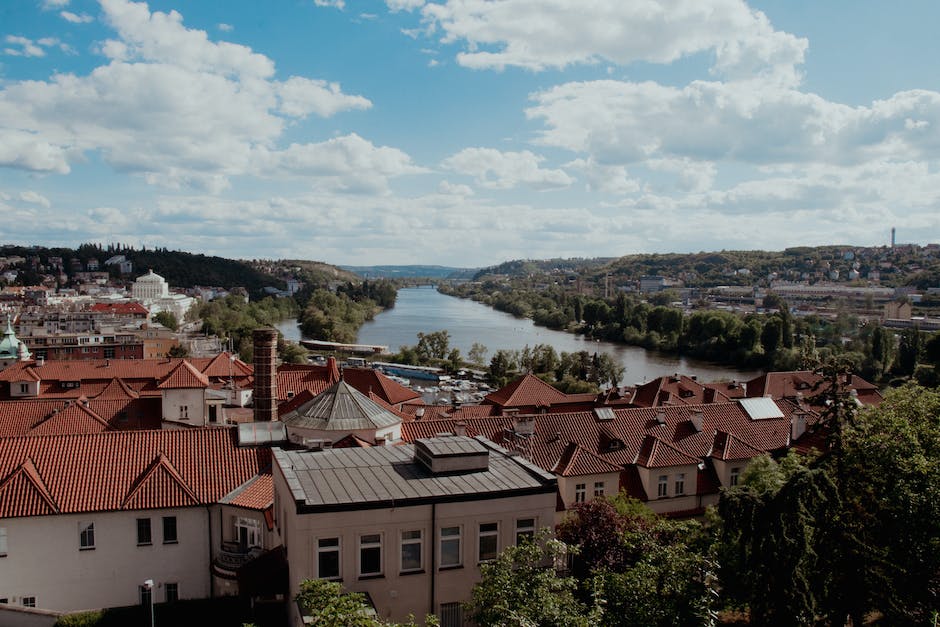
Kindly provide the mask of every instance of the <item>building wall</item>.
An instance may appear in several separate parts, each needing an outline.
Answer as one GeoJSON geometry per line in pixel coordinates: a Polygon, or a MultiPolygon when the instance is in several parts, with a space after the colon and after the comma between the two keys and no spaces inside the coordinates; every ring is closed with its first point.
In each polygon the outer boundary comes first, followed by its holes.
{"type": "Polygon", "coordinates": [[[697,466],[693,465],[680,466],[648,469],[640,466],[637,469],[644,486],[648,499],[646,505],[655,512],[660,513],[689,510],[700,506],[700,499],[696,496],[698,471],[697,466]],[[663,475],[667,476],[667,495],[662,497],[658,496],[659,477],[663,475]],[[674,488],[678,474],[685,474],[683,494],[678,494],[674,488]]]}
{"type": "Polygon", "coordinates": [[[205,408],[205,389],[168,389],[163,391],[162,398],[162,405],[163,419],[172,421],[201,426],[206,423],[205,408]],[[180,409],[186,407],[185,414],[187,419],[181,418],[184,414],[180,409]]]}
{"type": "Polygon", "coordinates": [[[195,507],[182,509],[115,512],[0,519],[0,528],[6,528],[7,556],[0,558],[0,597],[19,605],[23,596],[36,597],[36,608],[68,611],[139,604],[139,585],[151,578],[156,586],[154,600],[158,603],[164,600],[164,583],[178,583],[180,599],[209,597],[209,575],[208,522],[206,508],[195,507]],[[163,516],[175,516],[177,523],[177,544],[163,544],[162,523],[163,516]],[[151,518],[152,545],[137,545],[137,518],[151,518]],[[80,550],[80,528],[94,522],[95,549],[80,550]]]}
{"type": "Polygon", "coordinates": [[[577,486],[582,483],[585,488],[585,502],[595,499],[595,483],[603,483],[603,495],[608,496],[615,496],[619,491],[620,473],[614,472],[595,475],[564,477],[557,477],[559,493],[566,509],[570,509],[577,501],[577,486]]]}
{"type": "MultiPolygon", "coordinates": [[[[340,538],[341,580],[346,590],[369,593],[381,618],[404,622],[411,613],[420,618],[429,612],[440,612],[441,604],[469,601],[472,586],[480,579],[478,553],[480,524],[498,524],[497,550],[501,550],[515,542],[516,523],[521,519],[534,518],[538,528],[554,525],[555,493],[466,502],[329,513],[298,514],[282,474],[275,469],[276,510],[281,539],[285,543],[290,567],[290,599],[296,597],[303,579],[317,578],[317,551],[321,538],[340,538]],[[370,534],[381,535],[382,576],[359,577],[360,537],[370,534]],[[401,543],[402,531],[422,530],[422,570],[411,573],[401,573],[401,543]],[[441,568],[439,530],[444,527],[459,527],[461,531],[461,566],[441,568]]],[[[295,605],[290,603],[291,625],[302,625],[295,605]]]]}

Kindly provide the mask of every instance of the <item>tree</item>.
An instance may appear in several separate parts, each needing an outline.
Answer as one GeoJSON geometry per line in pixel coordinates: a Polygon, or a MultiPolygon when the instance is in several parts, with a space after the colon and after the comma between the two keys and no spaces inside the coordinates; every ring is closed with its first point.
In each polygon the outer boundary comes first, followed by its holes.
{"type": "Polygon", "coordinates": [[[486,346],[480,343],[473,343],[469,351],[468,356],[470,363],[479,366],[484,366],[488,350],[486,346]]]}
{"type": "Polygon", "coordinates": [[[172,358],[185,358],[189,356],[189,352],[187,348],[180,344],[176,344],[170,348],[166,354],[167,357],[172,358]]]}
{"type": "Polygon", "coordinates": [[[550,540],[543,533],[534,540],[506,548],[495,560],[481,565],[482,579],[473,589],[468,609],[474,622],[481,627],[587,627],[604,624],[602,608],[597,599],[590,607],[576,597],[577,581],[572,577],[558,576],[555,564],[562,563],[572,549],[559,540],[550,540]]]}
{"type": "Polygon", "coordinates": [[[430,333],[419,332],[417,335],[418,339],[417,350],[422,359],[427,362],[433,359],[437,359],[441,360],[446,359],[449,348],[449,344],[450,336],[448,330],[441,330],[430,333]]]}
{"type": "Polygon", "coordinates": [[[166,311],[161,311],[153,315],[153,320],[165,327],[173,331],[177,331],[179,326],[177,318],[172,312],[166,311]]]}
{"type": "MultiPolygon", "coordinates": [[[[385,622],[376,617],[364,594],[345,591],[341,583],[318,579],[301,581],[300,591],[295,600],[303,614],[311,618],[311,624],[327,627],[417,627],[413,619],[405,624],[385,622]]],[[[440,624],[435,616],[427,616],[425,622],[426,627],[435,627],[440,624]]]]}
{"type": "Polygon", "coordinates": [[[518,367],[515,359],[511,351],[500,349],[493,356],[490,363],[488,377],[490,384],[497,388],[505,386],[509,379],[510,375],[516,371],[518,367]]]}

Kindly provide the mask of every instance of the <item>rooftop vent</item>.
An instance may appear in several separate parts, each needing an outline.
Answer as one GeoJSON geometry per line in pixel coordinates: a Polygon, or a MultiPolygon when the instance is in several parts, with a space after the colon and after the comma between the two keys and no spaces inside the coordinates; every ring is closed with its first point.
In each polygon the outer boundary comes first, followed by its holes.
{"type": "Polygon", "coordinates": [[[457,473],[487,471],[489,466],[489,450],[480,442],[476,439],[464,436],[451,436],[422,439],[416,440],[414,444],[414,460],[432,473],[457,473]]]}
{"type": "Polygon", "coordinates": [[[696,432],[701,432],[703,428],[703,412],[700,410],[693,410],[690,416],[690,421],[693,427],[696,432]]]}
{"type": "Polygon", "coordinates": [[[526,436],[530,436],[534,433],[535,427],[535,421],[534,417],[528,416],[521,416],[515,418],[513,422],[513,429],[516,434],[526,436]]]}
{"type": "Polygon", "coordinates": [[[664,410],[660,410],[656,412],[655,420],[658,425],[663,426],[666,424],[666,419],[664,410]]]}
{"type": "Polygon", "coordinates": [[[615,416],[613,410],[609,407],[598,407],[593,409],[594,417],[599,421],[610,421],[614,420],[615,416]]]}

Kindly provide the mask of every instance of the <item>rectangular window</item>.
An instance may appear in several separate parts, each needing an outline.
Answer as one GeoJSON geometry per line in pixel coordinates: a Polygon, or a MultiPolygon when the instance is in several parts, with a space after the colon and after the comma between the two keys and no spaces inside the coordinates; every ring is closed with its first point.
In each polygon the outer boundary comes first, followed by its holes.
{"type": "Polygon", "coordinates": [[[605,486],[604,482],[594,482],[594,497],[603,497],[605,492],[605,486]]]}
{"type": "Polygon", "coordinates": [[[685,473],[678,473],[675,478],[675,489],[674,494],[678,496],[684,494],[685,473]]]}
{"type": "Polygon", "coordinates": [[[412,572],[422,570],[422,551],[423,543],[421,530],[408,530],[401,533],[401,572],[412,572]]]}
{"type": "Polygon", "coordinates": [[[163,529],[163,544],[170,544],[178,542],[177,527],[177,520],[175,516],[162,517],[163,529]]]}
{"type": "Polygon", "coordinates": [[[464,627],[462,611],[462,607],[460,603],[442,603],[440,607],[440,627],[464,627]]]}
{"type": "Polygon", "coordinates": [[[36,607],[36,596],[29,596],[27,597],[22,597],[21,602],[22,602],[22,606],[27,607],[36,607]]]}
{"type": "Polygon", "coordinates": [[[581,503],[585,502],[586,498],[586,484],[580,483],[575,486],[575,503],[581,503]]]}
{"type": "Polygon", "coordinates": [[[20,393],[23,394],[28,394],[29,392],[29,384],[27,383],[21,383],[20,386],[20,393]]]}
{"type": "Polygon", "coordinates": [[[7,554],[7,531],[5,527],[0,527],[0,557],[5,557],[7,554]]]}
{"type": "Polygon", "coordinates": [[[80,524],[80,550],[90,550],[95,548],[95,544],[94,523],[88,523],[86,524],[80,524]]]}
{"type": "Polygon", "coordinates": [[[139,592],[140,604],[145,607],[149,608],[151,604],[152,600],[152,586],[142,585],[139,588],[139,592]]]}
{"type": "Polygon", "coordinates": [[[262,537],[260,521],[253,519],[241,517],[234,517],[234,522],[235,538],[241,552],[246,552],[255,547],[262,548],[262,537]]]}
{"type": "Polygon", "coordinates": [[[730,486],[736,486],[739,484],[741,469],[740,467],[733,467],[730,471],[730,486]]]}
{"type": "Polygon", "coordinates": [[[188,406],[183,405],[179,407],[179,416],[180,420],[188,420],[189,416],[188,411],[188,406]]]}
{"type": "Polygon", "coordinates": [[[112,347],[105,347],[104,350],[104,358],[109,359],[114,358],[115,356],[115,349],[112,347]]]}
{"type": "Polygon", "coordinates": [[[359,573],[360,577],[367,577],[382,575],[382,555],[381,534],[370,534],[361,536],[359,542],[359,573]]]}
{"type": "Polygon", "coordinates": [[[171,603],[177,601],[179,597],[178,583],[173,582],[171,583],[169,582],[164,584],[165,598],[165,602],[171,603]]]}
{"type": "Polygon", "coordinates": [[[317,577],[321,579],[340,579],[340,542],[339,538],[322,538],[318,540],[317,555],[317,577]]]}
{"type": "Polygon", "coordinates": [[[440,567],[453,567],[462,565],[461,546],[461,528],[458,526],[442,527],[440,530],[440,567]]]}
{"type": "Polygon", "coordinates": [[[526,542],[531,541],[534,539],[536,528],[536,518],[526,518],[516,520],[516,545],[526,542]]]}
{"type": "Polygon", "coordinates": [[[136,520],[137,526],[137,543],[139,546],[152,544],[151,518],[139,518],[136,520]]]}
{"type": "Polygon", "coordinates": [[[658,484],[657,497],[664,497],[668,496],[668,475],[660,475],[658,478],[658,484]]]}
{"type": "Polygon", "coordinates": [[[478,558],[480,562],[496,559],[498,552],[498,522],[480,524],[478,537],[479,545],[478,558]]]}

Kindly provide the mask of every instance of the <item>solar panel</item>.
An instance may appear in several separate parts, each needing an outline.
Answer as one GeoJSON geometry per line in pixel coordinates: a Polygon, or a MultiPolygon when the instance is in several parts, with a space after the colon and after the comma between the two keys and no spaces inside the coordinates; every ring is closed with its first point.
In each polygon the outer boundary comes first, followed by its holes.
{"type": "Polygon", "coordinates": [[[752,420],[780,418],[784,417],[783,413],[772,398],[768,397],[757,397],[753,398],[743,398],[738,400],[744,410],[752,420]]]}

